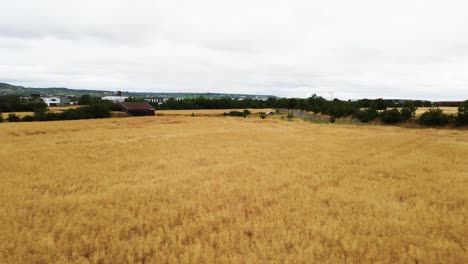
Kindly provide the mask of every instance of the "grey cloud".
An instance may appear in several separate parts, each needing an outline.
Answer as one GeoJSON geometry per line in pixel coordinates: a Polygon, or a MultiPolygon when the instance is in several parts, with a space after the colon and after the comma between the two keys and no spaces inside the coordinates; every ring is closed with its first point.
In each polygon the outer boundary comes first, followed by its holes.
{"type": "Polygon", "coordinates": [[[17,0],[0,2],[0,9],[4,15],[0,16],[0,81],[16,80],[15,83],[30,86],[64,86],[75,88],[167,91],[269,93],[284,96],[307,96],[316,93],[326,96],[332,89],[336,96],[343,98],[376,97],[380,96],[433,99],[468,99],[468,33],[467,2],[460,0],[439,0],[381,1],[364,0],[350,1],[341,0],[305,1],[258,0],[220,1],[209,0],[191,1],[178,0],[172,1],[99,1],[17,0]]]}

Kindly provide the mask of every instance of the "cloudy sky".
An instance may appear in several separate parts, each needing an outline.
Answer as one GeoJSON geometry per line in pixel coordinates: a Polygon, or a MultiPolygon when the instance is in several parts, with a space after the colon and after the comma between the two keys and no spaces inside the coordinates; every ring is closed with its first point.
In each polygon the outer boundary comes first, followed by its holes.
{"type": "Polygon", "coordinates": [[[168,92],[216,92],[270,94],[291,97],[305,97],[315,93],[326,97],[331,90],[337,98],[415,98],[439,100],[468,99],[468,0],[289,0],[285,1],[267,0],[194,0],[190,1],[178,0],[98,0],[2,0],[0,4],[0,81],[30,87],[60,87],[113,90],[168,92]]]}

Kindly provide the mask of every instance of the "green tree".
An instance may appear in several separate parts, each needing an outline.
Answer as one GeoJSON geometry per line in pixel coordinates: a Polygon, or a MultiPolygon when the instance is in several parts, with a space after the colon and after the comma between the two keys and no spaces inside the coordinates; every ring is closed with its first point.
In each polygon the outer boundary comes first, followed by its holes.
{"type": "Polygon", "coordinates": [[[394,124],[399,123],[402,119],[402,117],[400,111],[397,111],[399,110],[395,108],[390,110],[385,110],[380,113],[380,118],[382,121],[383,122],[387,124],[394,124]]]}
{"type": "Polygon", "coordinates": [[[81,105],[89,105],[93,102],[93,98],[89,95],[87,94],[83,94],[85,95],[80,96],[78,100],[78,104],[81,105]]]}
{"type": "Polygon", "coordinates": [[[372,121],[378,117],[379,115],[379,113],[373,108],[371,107],[364,110],[357,109],[353,115],[353,116],[357,118],[362,122],[366,123],[372,121]]]}
{"type": "Polygon", "coordinates": [[[35,120],[33,116],[29,115],[25,115],[27,116],[23,116],[21,120],[21,121],[26,122],[31,122],[35,120]]]}
{"type": "Polygon", "coordinates": [[[420,116],[418,120],[419,123],[428,126],[441,126],[445,125],[449,123],[449,117],[445,114],[443,112],[440,108],[431,108],[420,116]]]}
{"type": "Polygon", "coordinates": [[[371,103],[371,107],[377,110],[384,110],[388,107],[387,106],[385,102],[382,98],[380,98],[375,100],[371,103]]]}
{"type": "Polygon", "coordinates": [[[15,114],[9,114],[7,120],[9,122],[17,122],[21,121],[19,116],[18,116],[15,114]]]}
{"type": "Polygon", "coordinates": [[[468,125],[468,100],[466,100],[458,107],[458,111],[457,116],[455,120],[455,124],[458,126],[464,126],[468,125]]]}
{"type": "Polygon", "coordinates": [[[417,109],[413,101],[405,101],[401,110],[401,116],[402,120],[407,121],[414,117],[417,109]]]}

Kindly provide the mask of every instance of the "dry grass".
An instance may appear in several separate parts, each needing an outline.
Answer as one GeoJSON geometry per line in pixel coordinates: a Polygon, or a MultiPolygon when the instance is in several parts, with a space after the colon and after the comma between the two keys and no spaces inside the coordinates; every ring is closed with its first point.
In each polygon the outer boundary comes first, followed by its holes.
{"type": "Polygon", "coordinates": [[[79,105],[69,105],[67,106],[54,106],[48,107],[48,111],[55,112],[62,112],[66,110],[78,108],[83,106],[79,105]]]}
{"type": "Polygon", "coordinates": [[[8,118],[9,114],[15,114],[20,117],[27,116],[25,115],[30,115],[30,116],[34,115],[34,112],[9,112],[5,113],[1,113],[1,114],[4,119],[8,118]]]}
{"type": "Polygon", "coordinates": [[[115,119],[32,123],[0,124],[0,262],[7,263],[323,263],[467,263],[468,227],[467,223],[468,137],[466,131],[325,125],[257,118],[163,116],[115,119]]]}
{"type": "MultiPolygon", "coordinates": [[[[245,109],[200,109],[198,110],[158,110],[157,109],[156,114],[160,116],[192,116],[192,112],[196,116],[212,116],[221,115],[226,112],[235,111],[242,111],[245,109]]],[[[265,109],[247,109],[253,114],[255,114],[260,112],[264,112],[275,111],[272,109],[269,108],[265,109]]]]}
{"type": "MultiPolygon", "coordinates": [[[[56,106],[52,107],[48,107],[48,111],[56,113],[65,111],[65,110],[77,108],[82,106],[64,106],[62,107],[56,106]]],[[[3,117],[3,118],[7,118],[9,114],[15,114],[20,117],[27,116],[25,115],[30,115],[30,116],[34,115],[34,112],[9,112],[5,113],[1,113],[3,117]]]]}
{"type": "MultiPolygon", "coordinates": [[[[458,107],[438,107],[446,114],[451,114],[456,115],[458,112],[458,107]]],[[[418,108],[416,112],[416,116],[419,116],[431,108],[429,107],[418,107],[418,108]]]]}

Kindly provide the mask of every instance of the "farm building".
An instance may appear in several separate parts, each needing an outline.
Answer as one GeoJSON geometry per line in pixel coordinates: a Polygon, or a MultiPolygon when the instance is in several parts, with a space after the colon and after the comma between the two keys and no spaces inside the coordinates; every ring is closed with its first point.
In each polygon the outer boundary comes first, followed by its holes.
{"type": "Polygon", "coordinates": [[[41,98],[47,106],[64,106],[70,104],[70,100],[66,97],[58,96],[49,96],[47,97],[41,97],[41,98]]]}
{"type": "Polygon", "coordinates": [[[100,99],[105,100],[112,101],[116,103],[123,102],[127,99],[129,98],[126,96],[114,95],[116,96],[105,96],[100,99]]]}
{"type": "Polygon", "coordinates": [[[122,111],[126,112],[131,115],[136,116],[153,116],[155,115],[155,111],[156,109],[146,102],[122,102],[118,104],[122,110],[122,111]]]}
{"type": "Polygon", "coordinates": [[[158,105],[162,104],[168,100],[170,98],[166,97],[147,97],[149,98],[145,98],[144,100],[150,103],[157,103],[158,105]]]}

